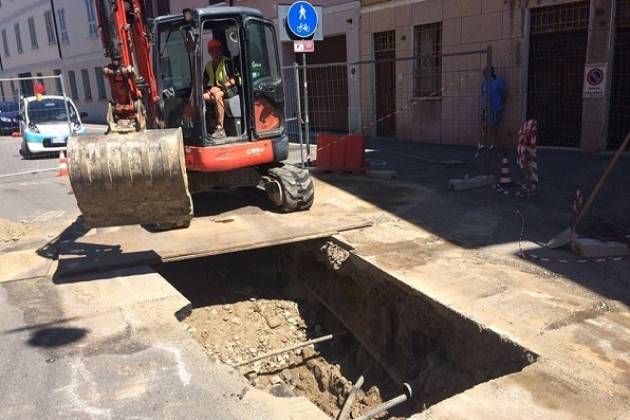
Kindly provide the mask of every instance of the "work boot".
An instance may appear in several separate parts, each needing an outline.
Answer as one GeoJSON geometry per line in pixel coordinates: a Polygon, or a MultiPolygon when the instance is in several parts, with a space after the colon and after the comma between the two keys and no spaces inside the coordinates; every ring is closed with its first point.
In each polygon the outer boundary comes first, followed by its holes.
{"type": "Polygon", "coordinates": [[[223,127],[216,127],[215,131],[212,133],[211,138],[215,140],[220,139],[222,139],[226,137],[226,135],[225,131],[223,127]]]}

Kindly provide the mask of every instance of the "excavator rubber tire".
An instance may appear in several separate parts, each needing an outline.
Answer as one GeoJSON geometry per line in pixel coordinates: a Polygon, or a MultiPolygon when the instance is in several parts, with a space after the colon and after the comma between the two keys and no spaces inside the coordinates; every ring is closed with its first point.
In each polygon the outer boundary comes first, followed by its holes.
{"type": "Polygon", "coordinates": [[[278,206],[281,211],[286,212],[291,212],[303,210],[308,210],[312,205],[314,201],[314,186],[308,170],[291,165],[285,165],[269,169],[268,174],[280,183],[282,194],[282,203],[278,206]]]}
{"type": "Polygon", "coordinates": [[[69,176],[78,206],[88,227],[103,227],[136,224],[158,224],[186,227],[193,216],[193,207],[187,180],[182,133],[181,129],[166,129],[164,130],[151,130],[122,134],[112,133],[104,135],[80,136],[72,136],[68,142],[67,153],[69,176]]]}

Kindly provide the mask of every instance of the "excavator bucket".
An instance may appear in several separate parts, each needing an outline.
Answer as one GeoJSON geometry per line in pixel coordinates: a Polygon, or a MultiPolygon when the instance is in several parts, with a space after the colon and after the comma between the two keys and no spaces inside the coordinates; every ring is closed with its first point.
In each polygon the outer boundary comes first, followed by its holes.
{"type": "Polygon", "coordinates": [[[181,129],[164,129],[130,133],[71,137],[68,142],[67,155],[70,181],[80,210],[88,227],[100,227],[139,224],[163,224],[175,226],[187,226],[193,214],[193,208],[188,186],[181,129]]]}

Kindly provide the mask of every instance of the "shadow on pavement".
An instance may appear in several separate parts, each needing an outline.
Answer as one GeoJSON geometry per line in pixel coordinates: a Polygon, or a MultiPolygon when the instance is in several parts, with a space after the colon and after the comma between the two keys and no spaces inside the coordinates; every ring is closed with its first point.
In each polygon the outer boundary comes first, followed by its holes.
{"type": "Polygon", "coordinates": [[[89,330],[81,328],[54,327],[48,328],[39,329],[33,332],[28,342],[29,345],[37,347],[42,347],[51,348],[65,346],[83,339],[89,332],[89,330]]]}

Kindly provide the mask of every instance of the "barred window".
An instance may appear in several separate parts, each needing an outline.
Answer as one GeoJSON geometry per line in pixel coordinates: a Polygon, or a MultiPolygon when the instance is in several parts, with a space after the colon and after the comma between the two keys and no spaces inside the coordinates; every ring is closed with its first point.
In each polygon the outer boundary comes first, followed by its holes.
{"type": "Polygon", "coordinates": [[[46,28],[47,38],[49,45],[54,43],[56,42],[52,12],[49,10],[44,13],[45,24],[46,28]]]}
{"type": "Polygon", "coordinates": [[[82,69],[81,72],[82,79],[84,91],[84,99],[88,101],[92,100],[92,94],[89,73],[87,69],[82,69]]]}
{"type": "Polygon", "coordinates": [[[564,31],[587,30],[589,21],[589,1],[578,2],[553,6],[531,9],[531,34],[555,33],[564,31]]]}
{"type": "Polygon", "coordinates": [[[65,9],[61,8],[57,10],[59,27],[60,34],[60,38],[62,43],[68,45],[70,42],[66,23],[65,18],[65,9]]]}
{"type": "Polygon", "coordinates": [[[94,6],[94,0],[85,0],[85,3],[88,21],[89,31],[89,36],[93,36],[97,35],[98,31],[96,20],[96,14],[94,6]]]}
{"type": "Polygon", "coordinates": [[[10,56],[10,52],[8,42],[7,36],[6,29],[3,29],[2,32],[2,40],[4,52],[5,56],[8,57],[10,56]]]}
{"type": "Polygon", "coordinates": [[[38,48],[38,44],[36,30],[34,19],[33,17],[29,17],[27,21],[28,21],[29,32],[30,36],[31,44],[32,49],[36,49],[38,48]]]}
{"type": "MultiPolygon", "coordinates": [[[[63,93],[62,84],[61,79],[56,77],[55,82],[56,93],[60,95],[63,93]]],[[[61,75],[62,73],[60,69],[54,69],[53,72],[54,75],[57,76],[61,75]]]]}
{"type": "Polygon", "coordinates": [[[22,54],[23,52],[22,42],[21,37],[20,27],[18,22],[17,21],[14,25],[15,36],[16,40],[16,47],[18,54],[22,54]]]}
{"type": "Polygon", "coordinates": [[[74,71],[68,71],[68,75],[71,94],[71,98],[77,100],[79,99],[78,95],[78,91],[76,77],[74,71]]]}
{"type": "Polygon", "coordinates": [[[95,67],[95,70],[94,68],[96,82],[98,95],[98,99],[101,100],[105,100],[106,98],[106,93],[105,82],[103,72],[103,68],[101,67],[95,67]]]}
{"type": "Polygon", "coordinates": [[[414,53],[415,57],[414,80],[414,96],[419,97],[430,95],[439,96],[439,91],[441,87],[441,77],[442,61],[441,54],[442,22],[420,25],[414,27],[414,53]]]}

